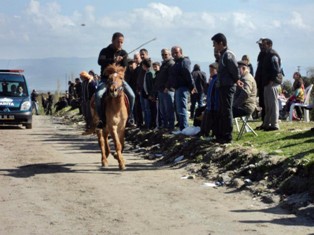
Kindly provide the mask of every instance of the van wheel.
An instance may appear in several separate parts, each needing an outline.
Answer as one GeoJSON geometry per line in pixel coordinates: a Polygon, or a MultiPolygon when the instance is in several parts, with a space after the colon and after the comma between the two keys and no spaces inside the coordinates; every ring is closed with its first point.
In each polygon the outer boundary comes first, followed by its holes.
{"type": "Polygon", "coordinates": [[[28,124],[25,124],[26,129],[32,129],[32,123],[28,124]]]}

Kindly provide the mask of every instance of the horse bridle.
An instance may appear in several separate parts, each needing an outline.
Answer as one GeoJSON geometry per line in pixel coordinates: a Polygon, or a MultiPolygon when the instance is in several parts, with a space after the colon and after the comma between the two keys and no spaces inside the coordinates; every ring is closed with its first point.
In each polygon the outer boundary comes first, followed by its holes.
{"type": "MultiPolygon", "coordinates": [[[[123,84],[122,84],[114,89],[114,91],[111,91],[110,89],[111,85],[113,85],[117,84],[117,82],[110,80],[108,81],[107,82],[107,89],[109,90],[108,94],[109,93],[111,97],[118,97],[114,94],[117,92],[119,96],[123,90],[123,84]]],[[[116,76],[118,75],[113,75],[116,76]]]]}

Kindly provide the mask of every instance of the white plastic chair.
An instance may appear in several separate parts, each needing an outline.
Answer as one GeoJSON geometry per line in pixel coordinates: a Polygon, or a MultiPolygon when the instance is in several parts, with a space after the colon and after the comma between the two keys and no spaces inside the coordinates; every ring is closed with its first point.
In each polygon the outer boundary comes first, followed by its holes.
{"type": "MultiPolygon", "coordinates": [[[[313,84],[310,84],[305,90],[305,99],[304,103],[292,103],[290,107],[289,116],[289,121],[292,121],[293,119],[293,113],[294,109],[296,106],[301,107],[307,107],[309,105],[311,93],[313,86],[313,84]]],[[[304,108],[304,121],[309,122],[310,120],[309,114],[309,110],[305,110],[304,108]]]]}

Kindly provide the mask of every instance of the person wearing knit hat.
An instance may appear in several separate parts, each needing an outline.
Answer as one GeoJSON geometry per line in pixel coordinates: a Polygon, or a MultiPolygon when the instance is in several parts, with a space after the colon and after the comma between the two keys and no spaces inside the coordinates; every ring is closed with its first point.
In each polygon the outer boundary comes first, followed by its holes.
{"type": "Polygon", "coordinates": [[[207,91],[206,106],[203,116],[201,124],[201,130],[199,134],[201,136],[209,137],[211,131],[211,136],[217,136],[218,132],[218,118],[219,120],[218,113],[219,103],[218,88],[216,87],[218,64],[219,63],[215,62],[209,65],[209,79],[207,91]]]}
{"type": "Polygon", "coordinates": [[[210,68],[214,68],[214,69],[218,70],[218,63],[216,62],[213,63],[209,65],[210,68]]]}
{"type": "Polygon", "coordinates": [[[92,78],[88,72],[84,71],[83,70],[80,74],[80,78],[83,79],[87,79],[88,80],[92,79],[92,78]]]}
{"type": "Polygon", "coordinates": [[[80,78],[82,79],[82,87],[81,106],[82,114],[83,114],[85,121],[85,131],[81,134],[85,135],[92,134],[94,131],[94,127],[91,110],[91,99],[96,90],[96,82],[94,79],[94,77],[87,72],[83,70],[80,74],[80,78]]]}
{"type": "Polygon", "coordinates": [[[264,87],[264,97],[265,115],[262,124],[260,128],[266,131],[275,131],[279,130],[279,115],[278,96],[279,88],[281,87],[279,82],[276,80],[278,75],[284,75],[282,70],[281,63],[281,59],[279,55],[273,48],[273,43],[271,39],[263,39],[263,48],[265,49],[265,53],[264,57],[262,61],[261,76],[262,84],[264,87]]]}

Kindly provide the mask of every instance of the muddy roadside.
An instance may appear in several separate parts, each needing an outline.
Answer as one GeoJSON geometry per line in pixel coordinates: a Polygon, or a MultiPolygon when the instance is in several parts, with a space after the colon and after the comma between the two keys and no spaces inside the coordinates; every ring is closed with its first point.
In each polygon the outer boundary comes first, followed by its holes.
{"type": "MultiPolygon", "coordinates": [[[[203,179],[216,185],[214,187],[227,187],[239,192],[245,191],[250,193],[253,199],[257,198],[268,205],[274,203],[283,208],[298,216],[304,216],[314,220],[314,166],[308,167],[298,164],[298,159],[287,159],[283,156],[269,154],[265,152],[258,151],[250,146],[230,145],[219,145],[198,137],[193,137],[182,135],[174,135],[164,131],[158,130],[141,130],[137,128],[126,130],[126,139],[132,146],[132,150],[144,158],[153,161],[153,164],[158,167],[166,166],[183,168],[186,172],[186,177],[190,179],[203,179]]],[[[76,123],[80,126],[85,125],[80,115],[62,115],[62,119],[64,123],[69,125],[76,123]]]]}
{"type": "Polygon", "coordinates": [[[277,234],[294,235],[296,230],[299,234],[312,234],[314,221],[300,216],[296,216],[279,207],[275,203],[267,204],[260,202],[258,197],[252,197],[249,191],[213,185],[208,180],[198,177],[190,178],[183,158],[175,163],[160,165],[160,159],[146,159],[146,153],[142,153],[140,148],[135,148],[127,144],[124,152],[127,163],[127,169],[121,172],[113,156],[109,157],[110,166],[104,169],[100,165],[100,152],[95,135],[81,135],[81,121],[71,123],[65,126],[59,118],[51,118],[47,116],[35,116],[33,129],[26,130],[22,127],[0,127],[0,156],[2,161],[0,172],[0,205],[2,213],[0,220],[0,234],[109,234],[113,235],[132,234],[231,234],[277,234]]]}

